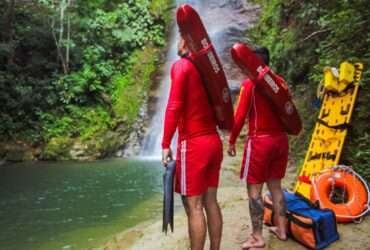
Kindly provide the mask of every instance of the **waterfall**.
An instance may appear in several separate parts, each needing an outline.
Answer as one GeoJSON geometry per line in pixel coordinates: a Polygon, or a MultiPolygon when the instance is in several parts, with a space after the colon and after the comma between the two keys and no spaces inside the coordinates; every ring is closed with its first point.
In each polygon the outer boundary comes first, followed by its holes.
{"type": "MultiPolygon", "coordinates": [[[[245,41],[245,30],[256,20],[255,11],[247,13],[249,8],[256,8],[242,0],[202,0],[184,1],[176,0],[177,7],[185,2],[193,6],[198,12],[218,53],[221,58],[228,81],[232,90],[238,88],[241,80],[242,76],[236,66],[232,63],[229,51],[233,44],[238,41],[245,41]]],[[[177,54],[178,29],[177,25],[173,25],[169,39],[169,45],[166,60],[163,66],[160,83],[156,96],[157,102],[151,105],[156,105],[155,112],[143,139],[140,155],[148,157],[160,157],[161,153],[161,141],[163,133],[163,122],[170,86],[170,73],[171,65],[178,59],[177,54]]],[[[175,139],[173,139],[171,148],[175,151],[175,139]]]]}

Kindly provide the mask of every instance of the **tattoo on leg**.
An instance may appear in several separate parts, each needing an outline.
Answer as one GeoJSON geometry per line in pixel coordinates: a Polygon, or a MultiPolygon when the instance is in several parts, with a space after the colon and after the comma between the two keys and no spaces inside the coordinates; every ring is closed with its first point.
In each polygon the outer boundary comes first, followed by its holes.
{"type": "Polygon", "coordinates": [[[262,227],[263,209],[263,203],[262,198],[261,196],[254,199],[255,198],[250,198],[249,204],[250,214],[251,219],[252,223],[253,231],[256,232],[260,232],[262,231],[262,227]]]}

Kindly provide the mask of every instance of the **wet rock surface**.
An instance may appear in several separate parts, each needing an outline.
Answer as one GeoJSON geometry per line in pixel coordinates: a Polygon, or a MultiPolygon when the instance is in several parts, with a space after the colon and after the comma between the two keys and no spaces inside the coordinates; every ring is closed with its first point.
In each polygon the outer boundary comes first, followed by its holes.
{"type": "Polygon", "coordinates": [[[139,154],[141,149],[141,144],[143,137],[145,133],[145,128],[147,127],[148,119],[146,118],[150,113],[148,112],[149,108],[148,104],[148,99],[149,98],[145,97],[146,100],[142,106],[136,121],[133,125],[131,131],[125,141],[121,150],[118,150],[115,155],[118,157],[127,157],[134,156],[139,154]]]}

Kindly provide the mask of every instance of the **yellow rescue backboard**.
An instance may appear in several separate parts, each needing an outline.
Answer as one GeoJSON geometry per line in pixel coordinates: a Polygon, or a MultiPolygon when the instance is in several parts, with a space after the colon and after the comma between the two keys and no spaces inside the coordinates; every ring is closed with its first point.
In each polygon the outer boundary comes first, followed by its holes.
{"type": "Polygon", "coordinates": [[[344,61],[340,66],[339,71],[333,68],[324,68],[324,82],[325,90],[320,111],[319,116],[314,129],[309,147],[306,154],[305,159],[295,186],[295,191],[308,198],[310,197],[311,189],[311,177],[325,169],[338,165],[350,122],[358,92],[363,66],[361,63],[352,64],[344,61]]]}

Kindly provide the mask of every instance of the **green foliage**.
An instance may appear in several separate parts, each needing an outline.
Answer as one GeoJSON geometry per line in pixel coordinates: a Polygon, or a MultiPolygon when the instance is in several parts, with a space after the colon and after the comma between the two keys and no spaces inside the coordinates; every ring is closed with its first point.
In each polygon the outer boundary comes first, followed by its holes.
{"type": "Polygon", "coordinates": [[[150,10],[150,11],[155,18],[157,20],[163,24],[165,26],[169,24],[171,22],[172,18],[170,9],[172,8],[173,2],[174,1],[164,0],[158,0],[154,1],[151,1],[150,10]]]}
{"type": "MultiPolygon", "coordinates": [[[[130,63],[127,61],[134,50],[148,44],[153,44],[159,46],[164,45],[164,25],[156,24],[155,20],[150,11],[151,6],[149,1],[128,1],[116,5],[114,9],[109,9],[99,8],[89,11],[84,17],[80,18],[79,27],[80,32],[75,35],[75,40],[82,48],[80,61],[81,65],[80,70],[74,72],[60,79],[58,83],[60,96],[62,102],[67,104],[72,103],[85,104],[98,102],[100,98],[100,93],[110,93],[112,86],[110,82],[113,75],[121,74],[127,71],[127,67],[130,63]]],[[[77,6],[77,9],[83,9],[82,6],[77,6]]]]}
{"type": "Polygon", "coordinates": [[[91,139],[95,136],[103,134],[113,127],[113,123],[112,119],[109,114],[104,108],[100,106],[92,107],[86,107],[82,108],[77,106],[69,105],[65,108],[69,111],[65,112],[61,115],[50,113],[40,113],[40,120],[42,121],[43,127],[44,138],[47,140],[58,137],[67,137],[74,138],[78,137],[83,140],[87,140],[91,139]]]}
{"type": "MultiPolygon", "coordinates": [[[[13,35],[10,40],[5,35],[0,32],[0,120],[1,118],[0,134],[4,137],[17,138],[19,133],[23,132],[26,129],[39,129],[36,113],[47,108],[54,108],[58,102],[58,97],[49,83],[55,79],[54,73],[58,67],[54,54],[56,50],[50,33],[44,31],[49,30],[46,21],[42,16],[47,16],[50,12],[41,6],[34,6],[26,2],[24,5],[17,6],[15,10],[15,16],[16,24],[14,28],[13,35]]],[[[3,2],[0,8],[0,16],[6,9],[3,2]]],[[[3,22],[0,30],[6,26],[3,22]]]]}
{"type": "Polygon", "coordinates": [[[133,53],[128,61],[128,65],[129,65],[127,73],[123,75],[117,75],[114,79],[112,84],[115,88],[113,94],[113,98],[114,104],[113,108],[115,113],[119,116],[124,116],[130,124],[135,120],[138,111],[142,103],[143,98],[145,97],[146,91],[150,85],[152,78],[151,78],[156,69],[156,64],[158,60],[157,55],[158,51],[149,45],[142,50],[138,50],[133,53]]]}
{"type": "Polygon", "coordinates": [[[359,97],[353,114],[352,127],[349,132],[342,157],[342,162],[349,165],[353,165],[356,170],[369,180],[370,176],[368,164],[370,160],[369,150],[370,146],[370,140],[368,136],[370,129],[370,112],[367,107],[370,100],[370,88],[369,84],[370,74],[370,49],[368,45],[370,40],[370,11],[367,0],[353,1],[342,0],[338,1],[311,1],[291,0],[287,1],[277,0],[255,0],[263,7],[261,18],[253,31],[254,42],[267,46],[271,49],[273,67],[286,78],[293,88],[296,98],[296,102],[304,122],[304,130],[300,137],[292,139],[291,143],[292,153],[299,158],[303,157],[308,146],[313,126],[317,116],[317,109],[312,104],[314,100],[317,86],[322,77],[322,70],[324,66],[338,67],[341,61],[348,60],[355,62],[363,62],[365,66],[359,97]]]}
{"type": "MultiPolygon", "coordinates": [[[[165,33],[169,20],[171,0],[110,1],[106,0],[82,1],[61,1],[39,0],[37,1],[16,2],[14,9],[15,15],[13,20],[8,16],[9,2],[0,2],[0,18],[0,35],[0,118],[2,122],[0,126],[0,134],[4,140],[22,140],[36,144],[46,143],[50,158],[56,158],[63,151],[71,146],[70,139],[80,140],[87,143],[94,139],[93,148],[104,150],[104,143],[100,140],[119,123],[125,122],[124,127],[129,127],[137,115],[146,91],[148,90],[158,57],[159,49],[165,42],[165,33]],[[1,30],[10,29],[12,35],[9,37],[1,30]],[[61,148],[56,148],[59,142],[61,148]]],[[[113,143],[110,148],[118,145],[113,143]]]]}

